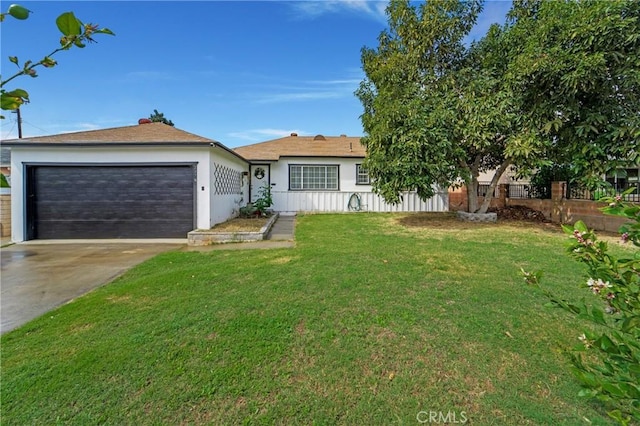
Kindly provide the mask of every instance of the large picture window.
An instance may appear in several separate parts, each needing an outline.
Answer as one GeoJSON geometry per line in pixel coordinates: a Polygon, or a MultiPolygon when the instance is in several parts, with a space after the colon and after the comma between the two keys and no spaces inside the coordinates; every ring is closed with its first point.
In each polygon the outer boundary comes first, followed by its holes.
{"type": "Polygon", "coordinates": [[[356,164],[356,184],[359,185],[369,185],[370,183],[370,178],[368,172],[362,165],[363,164],[356,164]]]}
{"type": "Polygon", "coordinates": [[[339,190],[339,174],[337,165],[289,165],[289,190],[339,190]]]}

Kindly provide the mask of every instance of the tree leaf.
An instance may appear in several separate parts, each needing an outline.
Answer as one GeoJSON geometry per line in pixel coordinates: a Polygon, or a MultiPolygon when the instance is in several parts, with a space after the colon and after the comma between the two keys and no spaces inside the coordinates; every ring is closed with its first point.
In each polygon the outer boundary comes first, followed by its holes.
{"type": "Polygon", "coordinates": [[[96,30],[95,29],[95,33],[99,34],[103,34],[114,35],[115,37],[115,33],[110,30],[111,29],[105,28],[100,28],[96,30]]]}
{"type": "Polygon", "coordinates": [[[23,98],[27,100],[28,100],[29,96],[28,92],[22,89],[15,89],[9,92],[6,92],[7,95],[17,97],[23,98]]]}
{"type": "Polygon", "coordinates": [[[69,36],[80,35],[82,31],[80,22],[75,16],[72,12],[67,12],[60,15],[56,20],[56,24],[58,28],[65,36],[69,36]]]}
{"type": "Polygon", "coordinates": [[[15,110],[21,106],[24,103],[21,97],[12,96],[7,93],[2,93],[0,96],[0,108],[4,110],[15,110]]]}

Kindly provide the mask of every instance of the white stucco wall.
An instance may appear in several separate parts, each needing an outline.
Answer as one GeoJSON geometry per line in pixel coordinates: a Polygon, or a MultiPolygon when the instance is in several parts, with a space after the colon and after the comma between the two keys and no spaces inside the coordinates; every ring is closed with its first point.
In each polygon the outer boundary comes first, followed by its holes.
{"type": "Polygon", "coordinates": [[[196,224],[198,228],[206,228],[211,226],[211,166],[219,148],[212,148],[208,146],[162,147],[163,146],[141,147],[114,146],[110,147],[51,147],[36,146],[32,147],[12,147],[12,240],[17,243],[25,240],[25,194],[26,186],[25,166],[37,164],[50,165],[97,164],[95,165],[121,163],[152,164],[165,163],[196,164],[196,224]]]}
{"type": "Polygon", "coordinates": [[[407,212],[430,211],[448,211],[448,191],[440,191],[437,195],[426,201],[421,201],[415,192],[408,192],[403,195],[403,201],[395,206],[385,203],[383,199],[372,191],[371,185],[356,185],[356,165],[363,162],[364,158],[321,158],[291,157],[281,159],[270,166],[270,178],[275,211],[288,212],[298,211],[343,212],[349,211],[349,200],[354,193],[359,195],[362,210],[376,212],[407,212]],[[339,191],[289,191],[289,168],[289,164],[298,165],[339,165],[339,191]]]}
{"type": "Polygon", "coordinates": [[[237,216],[239,212],[239,208],[246,205],[248,201],[249,181],[249,177],[241,174],[249,171],[249,164],[245,161],[230,153],[220,148],[215,148],[210,159],[211,181],[211,192],[210,209],[211,213],[210,222],[208,228],[225,221],[231,217],[237,216]],[[233,191],[229,193],[228,186],[230,177],[234,177],[238,173],[240,176],[241,183],[239,192],[233,191]],[[216,187],[216,179],[227,181],[221,182],[216,187]]]}

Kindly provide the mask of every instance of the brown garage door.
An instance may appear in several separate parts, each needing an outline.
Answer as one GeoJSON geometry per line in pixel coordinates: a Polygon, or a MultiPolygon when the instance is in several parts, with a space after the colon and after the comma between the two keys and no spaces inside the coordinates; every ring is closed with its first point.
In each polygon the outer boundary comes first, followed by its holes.
{"type": "Polygon", "coordinates": [[[186,238],[187,233],[194,229],[195,181],[195,165],[112,165],[108,166],[27,166],[27,239],[126,238],[186,238]]]}

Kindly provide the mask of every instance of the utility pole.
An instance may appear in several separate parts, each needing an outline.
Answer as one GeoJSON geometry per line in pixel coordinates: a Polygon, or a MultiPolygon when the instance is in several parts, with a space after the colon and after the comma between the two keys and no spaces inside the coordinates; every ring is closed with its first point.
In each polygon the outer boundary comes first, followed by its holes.
{"type": "Polygon", "coordinates": [[[17,115],[18,133],[18,138],[21,139],[22,137],[22,122],[20,109],[18,106],[17,111],[17,115]]]}
{"type": "Polygon", "coordinates": [[[17,109],[12,112],[17,113],[18,136],[18,138],[21,139],[22,137],[22,124],[20,108],[18,107],[17,109]]]}

